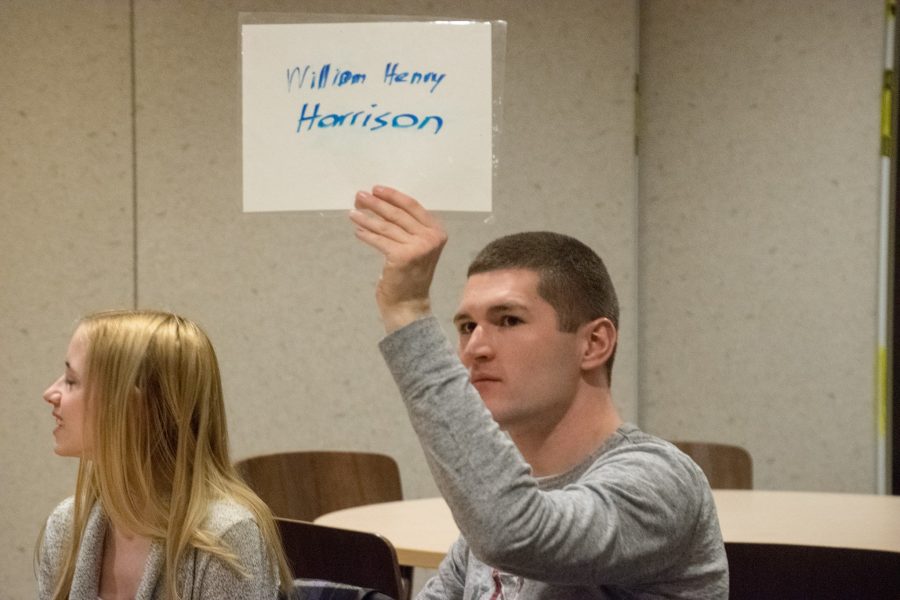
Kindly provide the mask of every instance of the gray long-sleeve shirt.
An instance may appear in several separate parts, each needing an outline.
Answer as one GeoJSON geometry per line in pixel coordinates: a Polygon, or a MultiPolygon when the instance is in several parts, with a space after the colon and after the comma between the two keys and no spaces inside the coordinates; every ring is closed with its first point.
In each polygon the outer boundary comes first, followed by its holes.
{"type": "Polygon", "coordinates": [[[488,599],[495,590],[495,576],[502,580],[505,597],[522,600],[553,599],[670,598],[715,599],[728,597],[727,563],[711,491],[701,469],[673,446],[626,423],[590,457],[567,473],[537,480],[514,445],[492,419],[435,318],[429,316],[386,336],[379,347],[398,385],[434,477],[455,518],[462,535],[443,562],[438,573],[419,595],[419,599],[488,599]]]}
{"type": "MultiPolygon", "coordinates": [[[[193,549],[179,567],[178,580],[186,599],[197,600],[216,600],[227,598],[246,600],[274,600],[278,592],[278,581],[274,569],[270,564],[266,547],[255,520],[247,509],[233,501],[221,500],[211,505],[205,526],[232,550],[247,573],[246,577],[240,575],[218,558],[205,551],[193,549]]],[[[70,600],[97,600],[104,545],[108,522],[99,504],[92,508],[80,545],[75,572],[69,596],[70,600]]],[[[38,579],[38,596],[41,600],[50,599],[57,580],[64,553],[72,535],[72,517],[74,509],[74,499],[70,497],[59,504],[48,519],[40,551],[38,579]]],[[[165,560],[162,543],[153,542],[135,600],[159,600],[165,596],[162,574],[165,560]]]]}

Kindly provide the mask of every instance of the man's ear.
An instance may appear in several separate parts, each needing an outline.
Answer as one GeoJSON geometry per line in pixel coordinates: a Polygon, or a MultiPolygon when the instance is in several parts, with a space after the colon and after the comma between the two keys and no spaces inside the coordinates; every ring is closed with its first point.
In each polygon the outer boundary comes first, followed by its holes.
{"type": "Polygon", "coordinates": [[[617,343],[617,331],[610,318],[602,317],[586,323],[581,326],[585,336],[585,341],[581,366],[583,370],[594,370],[604,366],[613,354],[617,343]]]}

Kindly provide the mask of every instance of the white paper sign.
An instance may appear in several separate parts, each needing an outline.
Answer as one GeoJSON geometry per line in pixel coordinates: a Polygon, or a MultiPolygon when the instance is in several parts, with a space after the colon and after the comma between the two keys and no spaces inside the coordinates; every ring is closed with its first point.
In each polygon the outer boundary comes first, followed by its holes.
{"type": "Polygon", "coordinates": [[[243,207],[246,212],[301,210],[348,210],[357,191],[378,184],[392,186],[415,197],[429,209],[453,211],[491,211],[492,159],[491,24],[484,22],[378,22],[372,23],[242,24],[243,146],[243,207]]]}

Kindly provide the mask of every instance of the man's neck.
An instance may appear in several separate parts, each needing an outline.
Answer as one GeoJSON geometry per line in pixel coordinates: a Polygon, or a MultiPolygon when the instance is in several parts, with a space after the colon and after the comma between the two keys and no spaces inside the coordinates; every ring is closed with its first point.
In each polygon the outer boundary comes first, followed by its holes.
{"type": "Polygon", "coordinates": [[[521,431],[510,429],[509,434],[526,461],[531,465],[534,475],[540,477],[565,473],[582,462],[603,444],[621,425],[622,421],[607,389],[600,397],[586,397],[576,401],[571,408],[552,428],[535,431],[521,431]]]}

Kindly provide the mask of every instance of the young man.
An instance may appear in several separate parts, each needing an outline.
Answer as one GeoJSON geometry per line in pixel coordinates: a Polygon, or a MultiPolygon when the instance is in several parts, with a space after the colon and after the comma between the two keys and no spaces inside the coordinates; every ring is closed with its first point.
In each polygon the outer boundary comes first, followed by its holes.
{"type": "Polygon", "coordinates": [[[610,377],[617,339],[618,307],[615,292],[602,261],[587,246],[569,237],[542,231],[508,236],[491,243],[474,260],[454,322],[460,339],[455,353],[430,312],[429,287],[447,236],[439,222],[411,197],[389,188],[375,187],[371,193],[359,192],[351,216],[358,238],[386,257],[375,295],[387,333],[380,348],[401,392],[435,478],[463,534],[418,598],[485,599],[728,598],[727,561],[710,489],[699,467],[671,445],[622,422],[610,397],[610,377]]]}

